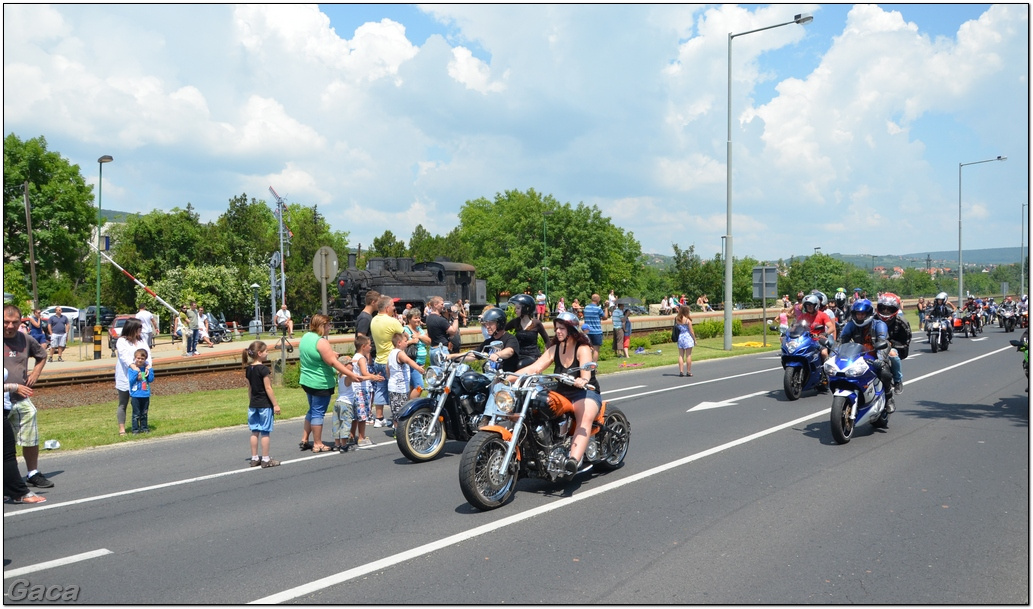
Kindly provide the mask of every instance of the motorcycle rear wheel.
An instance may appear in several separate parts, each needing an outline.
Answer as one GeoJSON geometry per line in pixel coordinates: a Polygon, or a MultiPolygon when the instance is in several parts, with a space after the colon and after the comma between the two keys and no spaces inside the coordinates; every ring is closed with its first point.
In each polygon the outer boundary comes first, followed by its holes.
{"type": "Polygon", "coordinates": [[[849,442],[852,436],[854,426],[854,422],[850,417],[850,406],[845,397],[839,396],[834,397],[831,409],[830,426],[834,440],[839,444],[845,444],[849,442]]]}
{"type": "Polygon", "coordinates": [[[631,428],[629,421],[620,409],[613,407],[607,407],[602,433],[605,434],[603,452],[608,456],[597,464],[600,469],[606,471],[616,470],[622,466],[629,447],[631,428]]]}
{"type": "Polygon", "coordinates": [[[789,401],[794,401],[800,398],[802,391],[802,376],[803,372],[802,368],[796,367],[786,367],[784,373],[784,378],[783,382],[785,394],[789,401]]]}
{"type": "Polygon", "coordinates": [[[446,439],[442,421],[432,421],[433,410],[429,408],[421,408],[401,422],[401,427],[396,433],[396,442],[403,455],[411,461],[418,463],[432,460],[438,457],[444,450],[446,439]]]}
{"type": "Polygon", "coordinates": [[[500,475],[497,470],[507,451],[507,445],[499,434],[494,432],[480,431],[469,442],[462,453],[459,470],[460,487],[464,496],[471,505],[482,511],[494,509],[504,504],[514,494],[517,479],[518,457],[514,454],[508,471],[500,475]]]}

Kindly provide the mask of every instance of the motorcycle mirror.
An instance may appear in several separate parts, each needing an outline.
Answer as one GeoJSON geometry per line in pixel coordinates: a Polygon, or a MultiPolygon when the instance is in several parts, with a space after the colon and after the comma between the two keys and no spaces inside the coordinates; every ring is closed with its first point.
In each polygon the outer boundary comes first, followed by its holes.
{"type": "Polygon", "coordinates": [[[1012,346],[1018,348],[1021,346],[1021,342],[1019,340],[1013,339],[1008,342],[1012,345],[1012,346]]]}
{"type": "Polygon", "coordinates": [[[489,343],[489,347],[497,349],[501,349],[503,345],[502,341],[498,340],[496,340],[489,343]]]}
{"type": "Polygon", "coordinates": [[[596,370],[598,366],[596,362],[590,362],[583,364],[580,368],[580,370],[594,371],[596,370]]]}
{"type": "Polygon", "coordinates": [[[888,341],[882,340],[879,341],[875,343],[874,343],[873,347],[877,350],[881,350],[885,349],[889,347],[889,345],[888,341]]]}

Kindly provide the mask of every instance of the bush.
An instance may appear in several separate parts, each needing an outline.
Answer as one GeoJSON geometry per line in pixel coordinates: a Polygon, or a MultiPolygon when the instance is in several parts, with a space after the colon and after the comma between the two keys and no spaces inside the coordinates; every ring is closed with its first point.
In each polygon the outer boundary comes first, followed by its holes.
{"type": "Polygon", "coordinates": [[[637,349],[641,347],[647,350],[651,348],[652,344],[651,339],[652,335],[658,333],[651,333],[650,335],[644,336],[638,336],[632,335],[629,344],[629,352],[637,349]]]}
{"type": "MultiPolygon", "coordinates": [[[[707,320],[693,325],[694,332],[697,340],[701,340],[724,335],[724,322],[716,320],[707,320]]],[[[733,319],[732,332],[732,336],[739,336],[743,335],[743,325],[741,320],[737,319],[733,319]]]]}
{"type": "Polygon", "coordinates": [[[286,388],[300,388],[300,365],[296,363],[288,363],[285,367],[282,377],[282,386],[286,388]]]}
{"type": "Polygon", "coordinates": [[[656,330],[651,332],[648,336],[649,345],[658,344],[663,344],[672,342],[671,339],[671,331],[656,330]]]}

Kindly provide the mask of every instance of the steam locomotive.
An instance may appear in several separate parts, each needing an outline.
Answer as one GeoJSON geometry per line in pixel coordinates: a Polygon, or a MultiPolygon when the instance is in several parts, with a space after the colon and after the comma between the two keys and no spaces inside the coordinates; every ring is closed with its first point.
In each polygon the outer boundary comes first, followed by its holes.
{"type": "Polygon", "coordinates": [[[409,257],[375,257],[367,259],[366,270],[356,269],[356,254],[348,253],[348,267],[337,276],[338,299],[328,310],[335,332],[354,332],[356,318],[365,306],[366,293],[371,290],[396,298],[396,308],[400,313],[408,303],[422,310],[429,298],[435,295],[453,303],[460,299],[470,302],[470,316],[479,315],[487,303],[485,280],[476,279],[475,269],[472,265],[441,260],[430,262],[414,263],[414,259],[409,257]]]}

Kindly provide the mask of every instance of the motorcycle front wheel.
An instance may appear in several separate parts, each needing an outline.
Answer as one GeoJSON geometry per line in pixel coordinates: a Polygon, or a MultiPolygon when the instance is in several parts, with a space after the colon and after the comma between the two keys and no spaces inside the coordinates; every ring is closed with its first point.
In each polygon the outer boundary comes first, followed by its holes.
{"type": "Polygon", "coordinates": [[[515,491],[518,467],[517,454],[512,458],[508,472],[499,473],[499,466],[504,458],[508,447],[499,434],[480,430],[469,442],[462,453],[459,470],[460,487],[464,496],[471,505],[480,510],[485,511],[497,508],[507,501],[515,491]]]}
{"type": "Polygon", "coordinates": [[[937,353],[939,349],[939,345],[940,341],[938,336],[933,338],[931,334],[929,337],[929,341],[931,348],[933,354],[937,353]]]}
{"type": "Polygon", "coordinates": [[[211,341],[212,339],[213,344],[220,344],[222,341],[222,335],[218,334],[211,336],[211,341]]]}
{"type": "Polygon", "coordinates": [[[839,444],[845,444],[849,442],[852,436],[854,422],[850,417],[851,409],[849,403],[845,397],[839,396],[834,397],[831,409],[831,429],[834,440],[839,444]]]}
{"type": "Polygon", "coordinates": [[[396,440],[399,448],[403,455],[410,460],[417,463],[429,461],[438,457],[444,449],[446,441],[446,436],[442,422],[433,420],[433,410],[429,408],[421,408],[415,412],[401,423],[401,428],[397,430],[396,440]]]}
{"type": "Polygon", "coordinates": [[[784,373],[784,382],[783,382],[785,394],[788,400],[794,401],[800,398],[802,391],[802,376],[803,372],[802,368],[796,367],[786,367],[784,373]]]}
{"type": "Polygon", "coordinates": [[[630,443],[630,423],[622,411],[614,407],[608,407],[603,425],[604,441],[603,452],[607,455],[605,459],[597,464],[600,470],[611,471],[617,469],[622,466],[625,457],[630,443]]]}

